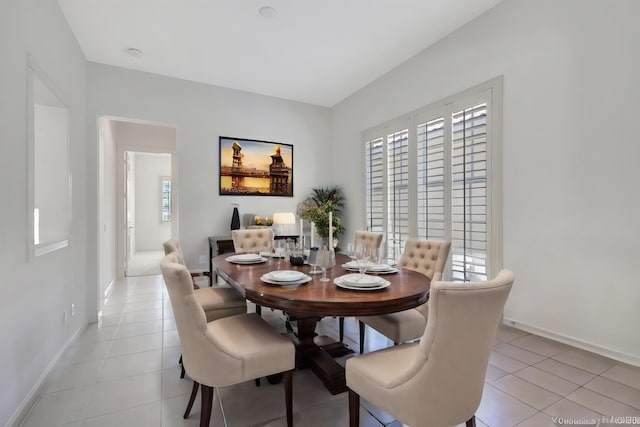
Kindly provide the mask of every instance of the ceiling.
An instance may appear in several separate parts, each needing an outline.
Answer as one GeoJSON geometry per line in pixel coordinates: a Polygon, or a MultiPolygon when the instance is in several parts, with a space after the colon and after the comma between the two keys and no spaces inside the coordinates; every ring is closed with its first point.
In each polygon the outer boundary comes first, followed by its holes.
{"type": "Polygon", "coordinates": [[[137,70],[323,106],[331,107],[497,4],[499,0],[172,0],[57,0],[87,60],[137,70]],[[278,12],[272,17],[264,17],[258,12],[262,6],[270,6],[278,12]],[[127,48],[136,48],[144,52],[141,57],[134,57],[127,53],[127,48]]]}

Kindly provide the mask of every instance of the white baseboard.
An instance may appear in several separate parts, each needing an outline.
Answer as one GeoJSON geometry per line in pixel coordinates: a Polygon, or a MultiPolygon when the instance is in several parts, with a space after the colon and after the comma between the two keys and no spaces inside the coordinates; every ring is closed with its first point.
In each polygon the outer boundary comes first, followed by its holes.
{"type": "Polygon", "coordinates": [[[21,425],[31,409],[36,402],[41,393],[44,383],[48,377],[55,368],[59,360],[65,353],[69,347],[80,335],[83,332],[87,325],[77,330],[55,355],[46,367],[36,382],[20,404],[16,409],[5,425],[5,427],[18,427],[21,425]]]}
{"type": "Polygon", "coordinates": [[[504,318],[503,324],[540,336],[591,352],[631,365],[640,367],[640,356],[622,352],[582,340],[530,325],[518,321],[514,319],[504,318]]]}

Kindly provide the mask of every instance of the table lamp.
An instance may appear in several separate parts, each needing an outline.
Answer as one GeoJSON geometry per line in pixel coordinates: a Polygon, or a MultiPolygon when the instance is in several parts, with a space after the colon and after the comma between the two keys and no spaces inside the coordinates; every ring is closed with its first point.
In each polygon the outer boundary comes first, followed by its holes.
{"type": "Polygon", "coordinates": [[[296,218],[294,213],[290,212],[279,212],[273,214],[273,225],[280,224],[280,235],[284,234],[284,225],[296,225],[296,218]]]}

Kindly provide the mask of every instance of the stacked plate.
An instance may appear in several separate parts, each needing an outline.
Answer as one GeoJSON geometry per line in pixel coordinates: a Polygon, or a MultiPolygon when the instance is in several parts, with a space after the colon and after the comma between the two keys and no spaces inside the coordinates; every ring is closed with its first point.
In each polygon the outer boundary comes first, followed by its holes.
{"type": "Polygon", "coordinates": [[[225,259],[229,262],[239,264],[254,264],[261,263],[267,261],[267,259],[257,254],[245,253],[247,254],[239,254],[230,256],[225,259]]]}
{"type": "MultiPolygon", "coordinates": [[[[398,269],[387,264],[377,264],[370,262],[365,263],[366,268],[366,272],[378,274],[389,274],[398,272],[398,269]]],[[[350,261],[342,265],[343,268],[350,271],[358,271],[358,262],[354,261],[350,261]]]]}
{"type": "Polygon", "coordinates": [[[352,290],[377,290],[385,288],[389,286],[390,282],[378,276],[374,276],[357,274],[347,274],[334,279],[334,283],[339,287],[352,290]]]}
{"type": "Polygon", "coordinates": [[[284,286],[298,285],[306,283],[312,280],[312,278],[299,271],[291,270],[276,270],[263,275],[261,278],[261,280],[267,283],[275,285],[284,286]]]}

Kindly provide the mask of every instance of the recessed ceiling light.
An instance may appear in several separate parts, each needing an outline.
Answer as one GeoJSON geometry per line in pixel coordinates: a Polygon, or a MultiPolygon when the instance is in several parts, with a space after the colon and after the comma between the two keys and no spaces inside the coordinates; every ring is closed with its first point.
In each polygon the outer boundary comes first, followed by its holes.
{"type": "Polygon", "coordinates": [[[143,56],[143,52],[139,49],[135,48],[128,48],[127,51],[127,53],[131,56],[135,58],[139,58],[143,56]]]}
{"type": "Polygon", "coordinates": [[[264,17],[267,18],[271,18],[275,17],[277,13],[276,9],[270,6],[264,6],[259,9],[259,14],[264,17]]]}

